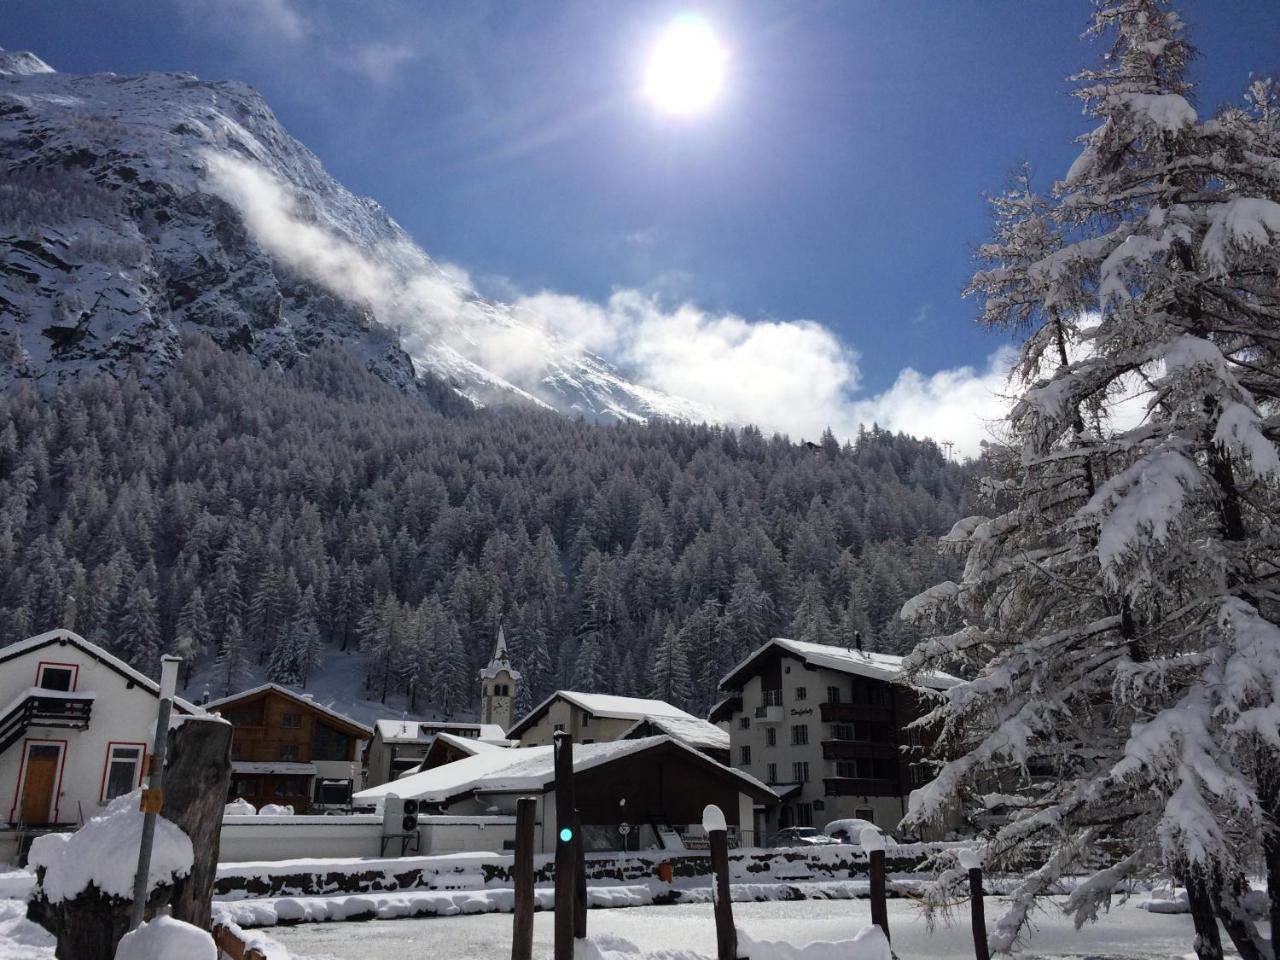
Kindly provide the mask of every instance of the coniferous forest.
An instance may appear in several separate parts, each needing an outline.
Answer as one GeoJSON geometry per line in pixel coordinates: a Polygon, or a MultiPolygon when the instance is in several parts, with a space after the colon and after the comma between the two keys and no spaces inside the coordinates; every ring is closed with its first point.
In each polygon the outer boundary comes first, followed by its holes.
{"type": "Polygon", "coordinates": [[[304,688],[310,672],[332,651],[361,650],[367,674],[350,682],[378,699],[402,695],[410,709],[450,712],[474,708],[474,670],[488,659],[499,623],[506,631],[526,704],[559,687],[662,697],[696,710],[706,709],[725,670],[770,635],[849,644],[859,632],[870,649],[906,651],[916,635],[895,616],[904,599],[956,571],[931,541],[962,514],[966,468],[948,462],[936,444],[872,429],[843,446],[828,432],[820,444],[797,443],[756,430],[661,423],[600,427],[529,409],[441,413],[378,379],[339,349],[318,353],[283,372],[193,337],[180,364],[160,380],[86,378],[47,397],[24,388],[0,396],[0,633],[15,639],[59,625],[69,626],[147,671],[169,650],[213,669],[213,695],[241,687],[250,668],[304,688]]]}

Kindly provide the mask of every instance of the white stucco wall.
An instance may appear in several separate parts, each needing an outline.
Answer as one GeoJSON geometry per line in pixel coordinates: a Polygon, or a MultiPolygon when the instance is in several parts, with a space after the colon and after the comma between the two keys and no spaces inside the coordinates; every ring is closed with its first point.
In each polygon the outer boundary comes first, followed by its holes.
{"type": "Polygon", "coordinates": [[[23,739],[0,755],[0,821],[13,821],[18,813],[20,783],[27,749],[31,743],[57,744],[62,751],[59,774],[55,782],[53,822],[74,824],[90,817],[100,810],[109,744],[140,744],[150,756],[159,698],[69,642],[52,644],[20,655],[0,666],[0,705],[10,703],[28,688],[36,686],[39,663],[69,664],[78,669],[73,691],[96,693],[86,731],[33,726],[25,732],[23,739]]]}
{"type": "MultiPolygon", "coordinates": [[[[324,857],[374,857],[398,855],[401,846],[398,840],[381,850],[382,817],[377,815],[283,817],[233,816],[224,818],[220,839],[219,863],[272,861],[324,857]]],[[[515,820],[509,817],[422,816],[419,820],[419,849],[414,855],[444,854],[462,852],[503,852],[505,842],[515,839],[515,820]]]]}

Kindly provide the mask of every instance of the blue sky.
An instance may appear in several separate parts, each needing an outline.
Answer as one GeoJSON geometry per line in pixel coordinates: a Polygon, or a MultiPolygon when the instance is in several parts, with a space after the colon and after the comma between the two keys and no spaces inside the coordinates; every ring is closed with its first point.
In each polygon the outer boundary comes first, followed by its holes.
{"type": "MultiPolygon", "coordinates": [[[[708,311],[759,321],[816,320],[856,353],[856,394],[881,394],[910,367],[925,377],[970,363],[980,372],[1002,341],[975,328],[973,305],[959,298],[987,224],[981,192],[997,189],[1016,162],[1029,160],[1043,184],[1064,173],[1074,155],[1071,139],[1087,127],[1065,78],[1100,55],[1098,44],[1080,40],[1090,8],[1084,0],[954,0],[943,2],[536,2],[304,2],[300,0],[56,0],[8,0],[0,46],[33,50],[64,72],[188,70],[206,78],[242,78],[261,90],[291,133],[309,145],[345,185],[379,200],[433,257],[463,266],[480,289],[505,299],[546,289],[601,303],[618,287],[645,291],[670,306],[689,299],[708,311]],[[638,95],[647,52],[662,26],[688,9],[707,15],[731,50],[727,91],[712,111],[692,119],[662,116],[638,95]]],[[[1280,73],[1280,5],[1272,0],[1195,0],[1180,5],[1202,57],[1195,66],[1201,110],[1238,97],[1251,71],[1280,73]]]]}

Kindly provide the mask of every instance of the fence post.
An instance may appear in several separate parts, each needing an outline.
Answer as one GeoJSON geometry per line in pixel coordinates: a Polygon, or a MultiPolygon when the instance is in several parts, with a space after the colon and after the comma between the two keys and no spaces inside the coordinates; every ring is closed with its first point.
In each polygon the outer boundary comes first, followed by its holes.
{"type": "Polygon", "coordinates": [[[574,893],[575,901],[574,924],[574,934],[576,939],[585,939],[587,935],[587,912],[588,908],[586,871],[585,866],[585,847],[580,816],[575,809],[573,819],[575,875],[576,880],[574,893]]]}
{"type": "Polygon", "coordinates": [[[703,814],[703,827],[708,836],[713,877],[713,903],[717,937],[717,960],[737,960],[737,942],[732,910],[728,863],[727,827],[724,815],[717,805],[705,806],[703,814]]]}
{"type": "Polygon", "coordinates": [[[517,802],[516,846],[513,862],[514,924],[513,931],[512,960],[531,960],[532,954],[534,915],[534,879],[533,854],[536,812],[536,799],[532,797],[521,797],[517,802]]]}
{"type": "Polygon", "coordinates": [[[984,896],[982,876],[983,872],[980,866],[972,866],[968,871],[969,884],[970,888],[971,920],[976,960],[990,960],[985,921],[984,896]]]}
{"type": "Polygon", "coordinates": [[[886,870],[885,857],[885,837],[877,828],[867,827],[862,830],[859,841],[869,860],[869,868],[871,911],[872,923],[880,927],[884,934],[886,940],[890,940],[890,933],[887,910],[886,870]]]}
{"type": "Polygon", "coordinates": [[[573,960],[574,950],[576,890],[574,838],[573,741],[571,735],[564,731],[556,731],[553,736],[556,814],[554,960],[573,960]]]}

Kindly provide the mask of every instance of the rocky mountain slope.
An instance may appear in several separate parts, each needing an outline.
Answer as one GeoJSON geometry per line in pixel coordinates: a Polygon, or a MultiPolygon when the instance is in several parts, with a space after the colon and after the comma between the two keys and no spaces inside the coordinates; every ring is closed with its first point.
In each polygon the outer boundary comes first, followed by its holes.
{"type": "Polygon", "coordinates": [[[407,388],[428,388],[436,376],[476,406],[522,401],[599,420],[713,419],[713,412],[631,382],[613,366],[499,303],[482,299],[463,279],[434,263],[375,201],[355,196],[327,174],[317,157],[284,131],[261,96],[241,82],[204,82],[189,74],[72,76],[54,71],[34,54],[0,51],[0,385],[22,378],[53,386],[92,371],[158,373],[181,356],[183,331],[202,331],[223,347],[247,351],[265,365],[287,366],[324,344],[343,344],[384,379],[407,388]]]}

